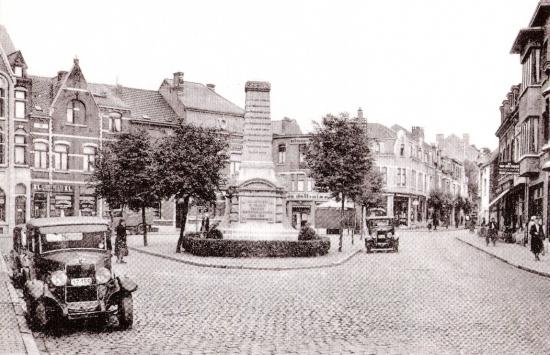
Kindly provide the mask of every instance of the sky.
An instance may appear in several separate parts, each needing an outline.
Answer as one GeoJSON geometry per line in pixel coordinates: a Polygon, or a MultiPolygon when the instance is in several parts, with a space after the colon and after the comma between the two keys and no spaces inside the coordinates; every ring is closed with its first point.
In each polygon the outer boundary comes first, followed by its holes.
{"type": "Polygon", "coordinates": [[[60,70],[69,70],[76,55],[87,81],[157,90],[163,80],[177,71],[185,72],[185,80],[216,84],[216,92],[244,108],[244,87],[247,80],[262,80],[271,82],[271,115],[274,120],[290,117],[296,119],[304,131],[308,131],[327,113],[349,112],[353,116],[360,106],[368,120],[388,125],[398,124],[409,129],[413,126],[424,126],[427,142],[434,142],[437,133],[462,135],[469,132],[470,142],[479,147],[495,148],[499,145],[495,134],[500,122],[499,107],[511,86],[521,81],[520,57],[509,52],[518,31],[528,25],[538,0],[442,0],[286,1],[231,0],[174,1],[164,0],[135,1],[0,0],[0,21],[7,29],[16,47],[21,50],[32,75],[53,76],[60,70]]]}

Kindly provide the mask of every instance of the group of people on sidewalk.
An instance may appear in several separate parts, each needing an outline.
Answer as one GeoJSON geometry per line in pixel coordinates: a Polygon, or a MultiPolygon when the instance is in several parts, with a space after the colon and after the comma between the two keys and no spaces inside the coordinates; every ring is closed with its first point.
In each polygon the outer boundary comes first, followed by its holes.
{"type": "MultiPolygon", "coordinates": [[[[527,236],[530,241],[530,248],[535,257],[535,261],[540,261],[539,255],[545,255],[545,250],[544,241],[546,237],[543,227],[543,221],[541,216],[532,216],[527,226],[526,234],[526,240],[522,243],[527,243],[527,236]]],[[[496,244],[496,240],[498,237],[498,226],[494,218],[491,218],[490,222],[486,224],[484,217],[481,223],[481,228],[487,228],[486,232],[482,233],[482,236],[485,236],[487,247],[491,241],[494,247],[496,244]]]]}

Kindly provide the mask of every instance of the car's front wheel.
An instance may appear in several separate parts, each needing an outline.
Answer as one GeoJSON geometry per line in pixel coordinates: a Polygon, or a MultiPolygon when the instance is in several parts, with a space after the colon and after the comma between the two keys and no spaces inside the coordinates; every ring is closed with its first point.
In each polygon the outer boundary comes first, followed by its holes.
{"type": "Polygon", "coordinates": [[[133,323],[133,299],[131,294],[128,294],[120,298],[118,305],[118,312],[117,317],[118,315],[119,329],[128,329],[132,327],[133,323]]]}

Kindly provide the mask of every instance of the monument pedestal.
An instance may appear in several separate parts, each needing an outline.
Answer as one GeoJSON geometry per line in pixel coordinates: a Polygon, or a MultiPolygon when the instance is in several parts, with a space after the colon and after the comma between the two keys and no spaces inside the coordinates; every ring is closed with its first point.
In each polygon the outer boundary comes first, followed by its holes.
{"type": "Polygon", "coordinates": [[[247,82],[245,87],[246,99],[244,120],[243,153],[238,179],[230,188],[229,200],[224,219],[219,228],[222,232],[224,239],[253,240],[297,240],[298,231],[292,228],[287,221],[285,207],[285,191],[275,175],[272,157],[272,133],[270,113],[270,84],[266,82],[247,82]]]}

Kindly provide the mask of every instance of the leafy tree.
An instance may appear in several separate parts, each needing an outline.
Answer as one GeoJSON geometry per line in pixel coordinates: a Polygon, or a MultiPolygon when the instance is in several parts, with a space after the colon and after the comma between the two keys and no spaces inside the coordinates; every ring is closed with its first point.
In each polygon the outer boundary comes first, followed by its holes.
{"type": "Polygon", "coordinates": [[[351,120],[347,114],[333,115],[329,114],[322,118],[321,124],[315,124],[315,131],[312,136],[306,155],[307,165],[318,189],[324,192],[330,192],[334,199],[341,201],[340,233],[339,244],[339,251],[343,250],[342,246],[344,223],[344,208],[346,199],[355,199],[360,193],[366,176],[372,168],[372,162],[367,135],[361,123],[355,120],[351,120]]]}
{"type": "Polygon", "coordinates": [[[119,206],[127,206],[132,210],[137,212],[141,210],[142,216],[144,246],[147,246],[146,208],[154,206],[160,199],[159,185],[155,177],[157,166],[153,158],[154,148],[149,135],[144,129],[120,134],[115,141],[107,142],[101,152],[91,179],[91,184],[95,189],[97,197],[105,198],[110,207],[119,206]]]}
{"type": "Polygon", "coordinates": [[[438,188],[430,190],[429,195],[427,202],[428,207],[433,209],[433,214],[439,216],[441,221],[447,221],[449,209],[453,206],[452,195],[438,188]]]}
{"type": "Polygon", "coordinates": [[[181,251],[189,205],[191,199],[207,202],[215,202],[216,194],[223,182],[223,169],[227,166],[228,156],[226,152],[227,144],[227,138],[221,132],[214,130],[181,123],[174,131],[174,134],[163,138],[155,152],[155,159],[160,165],[157,176],[158,181],[162,188],[162,196],[173,196],[182,204],[181,225],[180,234],[175,252],[181,251]]]}
{"type": "Polygon", "coordinates": [[[383,200],[383,178],[381,174],[376,170],[371,168],[365,176],[362,184],[358,193],[354,196],[354,200],[361,208],[361,231],[363,232],[363,225],[365,216],[362,212],[367,211],[372,208],[379,207],[383,200]]]}
{"type": "Polygon", "coordinates": [[[478,189],[479,189],[478,185],[478,181],[479,169],[476,164],[468,160],[465,160],[464,163],[465,176],[467,177],[468,181],[467,187],[468,189],[468,195],[473,201],[477,201],[479,196],[478,189]]]}

